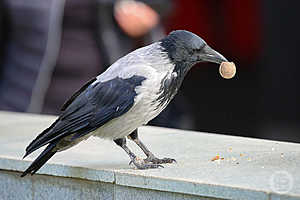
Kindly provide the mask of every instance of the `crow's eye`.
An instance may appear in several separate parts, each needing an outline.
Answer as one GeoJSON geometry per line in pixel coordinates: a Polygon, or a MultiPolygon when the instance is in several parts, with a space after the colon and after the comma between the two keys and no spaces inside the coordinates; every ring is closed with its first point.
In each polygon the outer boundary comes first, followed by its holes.
{"type": "Polygon", "coordinates": [[[202,49],[200,48],[198,49],[194,49],[194,52],[198,52],[197,53],[201,52],[202,49]]]}

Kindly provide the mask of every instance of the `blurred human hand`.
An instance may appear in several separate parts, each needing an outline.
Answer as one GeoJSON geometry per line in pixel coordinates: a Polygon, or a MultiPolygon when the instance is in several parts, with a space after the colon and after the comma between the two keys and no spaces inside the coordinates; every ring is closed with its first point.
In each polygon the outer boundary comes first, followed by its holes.
{"type": "Polygon", "coordinates": [[[114,16],[117,22],[121,28],[125,33],[131,37],[139,37],[144,35],[150,31],[159,21],[159,15],[149,6],[144,3],[133,0],[120,0],[115,4],[114,11],[114,16]]]}

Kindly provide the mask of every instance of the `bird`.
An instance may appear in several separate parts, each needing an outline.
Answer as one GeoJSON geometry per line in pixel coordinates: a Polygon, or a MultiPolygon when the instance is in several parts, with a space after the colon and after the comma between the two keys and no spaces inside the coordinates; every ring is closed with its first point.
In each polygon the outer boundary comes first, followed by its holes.
{"type": "Polygon", "coordinates": [[[23,159],[27,156],[41,147],[47,146],[21,175],[22,178],[28,174],[34,175],[54,154],[68,149],[91,136],[95,136],[104,139],[112,140],[116,144],[126,151],[130,159],[130,164],[134,164],[137,169],[150,169],[163,167],[161,164],[177,162],[172,158],[158,158],[145,146],[138,136],[138,128],[146,124],[162,112],[177,93],[183,81],[185,76],[194,65],[201,62],[210,62],[218,64],[228,61],[225,57],[213,49],[199,36],[191,32],[184,30],[176,30],[169,33],[166,37],[147,46],[142,47],[131,52],[118,60],[114,63],[105,71],[85,84],[68,99],[61,108],[61,113],[53,124],[40,133],[27,147],[23,159]],[[145,159],[138,158],[126,145],[126,139],[132,140],[139,146],[146,156],[145,159]]]}

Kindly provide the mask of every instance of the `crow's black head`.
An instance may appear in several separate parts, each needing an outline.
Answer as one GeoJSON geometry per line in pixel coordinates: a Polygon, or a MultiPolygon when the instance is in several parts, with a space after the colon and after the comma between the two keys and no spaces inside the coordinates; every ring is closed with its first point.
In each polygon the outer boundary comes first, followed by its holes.
{"type": "Polygon", "coordinates": [[[165,38],[161,40],[161,46],[167,51],[168,55],[172,62],[178,65],[189,67],[199,62],[211,62],[220,64],[222,62],[227,62],[226,58],[208,46],[204,40],[195,34],[188,31],[182,30],[178,30],[172,32],[165,38]]]}

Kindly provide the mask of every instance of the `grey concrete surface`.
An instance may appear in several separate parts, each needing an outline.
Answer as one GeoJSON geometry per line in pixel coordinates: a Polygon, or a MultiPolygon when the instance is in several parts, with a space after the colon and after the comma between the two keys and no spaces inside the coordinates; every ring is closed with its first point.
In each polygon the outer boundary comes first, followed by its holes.
{"type": "Polygon", "coordinates": [[[34,199],[39,200],[49,199],[54,200],[72,200],[79,199],[77,200],[110,199],[114,199],[114,185],[110,183],[91,181],[80,179],[65,178],[61,177],[40,175],[24,178],[26,179],[20,178],[18,173],[7,171],[1,171],[0,176],[0,200],[30,200],[34,199]]]}
{"type": "MultiPolygon", "coordinates": [[[[51,199],[68,194],[70,198],[82,195],[91,195],[89,199],[132,199],[132,195],[138,199],[152,199],[148,196],[156,197],[154,199],[212,199],[216,198],[225,199],[300,199],[300,144],[237,137],[146,126],[140,128],[140,137],[158,157],[169,157],[177,159],[177,164],[166,164],[165,168],[146,170],[137,170],[128,165],[129,160],[125,152],[110,141],[102,140],[98,138],[91,138],[66,151],[58,153],[34,176],[28,176],[24,178],[17,177],[42,150],[37,151],[24,160],[22,158],[25,148],[34,137],[54,121],[56,117],[50,116],[32,115],[4,112],[0,112],[0,188],[6,187],[9,189],[0,189],[0,193],[6,195],[7,199],[15,199],[20,192],[24,195],[21,199],[51,199]],[[219,160],[211,161],[217,155],[221,156],[219,160]],[[18,187],[18,193],[14,192],[18,187]]],[[[143,156],[142,152],[130,141],[128,146],[139,155],[143,156]]]]}

